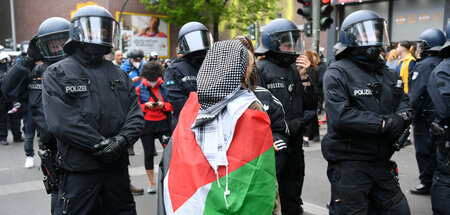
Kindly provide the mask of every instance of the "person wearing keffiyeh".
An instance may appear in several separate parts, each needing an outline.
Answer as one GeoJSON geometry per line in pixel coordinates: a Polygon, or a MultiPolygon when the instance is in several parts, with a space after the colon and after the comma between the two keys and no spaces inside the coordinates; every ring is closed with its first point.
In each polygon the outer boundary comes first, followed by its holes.
{"type": "Polygon", "coordinates": [[[230,40],[215,43],[207,54],[198,74],[198,93],[191,93],[189,98],[180,114],[178,124],[164,153],[160,166],[160,183],[158,195],[158,214],[268,214],[272,212],[275,200],[275,167],[274,152],[270,120],[252,91],[241,86],[241,81],[246,71],[252,67],[249,63],[249,53],[240,41],[230,40]]]}

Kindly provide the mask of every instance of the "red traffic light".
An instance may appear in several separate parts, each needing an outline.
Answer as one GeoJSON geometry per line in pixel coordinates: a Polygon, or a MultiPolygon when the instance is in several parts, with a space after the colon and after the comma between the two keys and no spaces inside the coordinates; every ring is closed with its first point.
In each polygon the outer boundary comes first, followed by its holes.
{"type": "Polygon", "coordinates": [[[311,0],[297,0],[297,2],[306,6],[310,6],[311,2],[311,0]]]}
{"type": "Polygon", "coordinates": [[[331,0],[322,0],[322,4],[326,4],[330,3],[331,0]]]}

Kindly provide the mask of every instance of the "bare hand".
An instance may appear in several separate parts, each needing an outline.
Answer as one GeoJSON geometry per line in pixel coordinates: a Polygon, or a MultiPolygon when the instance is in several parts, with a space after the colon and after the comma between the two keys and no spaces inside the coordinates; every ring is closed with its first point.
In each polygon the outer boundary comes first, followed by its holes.
{"type": "Polygon", "coordinates": [[[133,78],[132,79],[133,83],[136,83],[142,80],[142,77],[138,76],[137,76],[133,78]]]}
{"type": "Polygon", "coordinates": [[[300,55],[296,60],[296,64],[299,71],[299,73],[302,79],[306,79],[307,77],[307,72],[311,64],[308,58],[304,55],[300,55]]]}
{"type": "Polygon", "coordinates": [[[154,105],[153,107],[153,102],[147,102],[146,104],[145,102],[145,107],[148,109],[152,109],[156,107],[154,105]]]}
{"type": "Polygon", "coordinates": [[[155,107],[161,109],[164,107],[164,103],[162,101],[158,101],[158,105],[155,107]]]}

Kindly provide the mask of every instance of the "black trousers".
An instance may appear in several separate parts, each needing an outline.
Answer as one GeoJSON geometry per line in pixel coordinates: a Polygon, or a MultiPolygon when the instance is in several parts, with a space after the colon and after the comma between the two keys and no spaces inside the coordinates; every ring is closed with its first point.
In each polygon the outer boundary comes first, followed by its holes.
{"type": "MultiPolygon", "coordinates": [[[[448,165],[450,162],[450,150],[444,150],[437,148],[437,167],[435,172],[431,189],[431,199],[433,214],[436,215],[444,215],[450,214],[450,206],[449,202],[450,198],[450,166],[448,165]]],[[[437,144],[443,144],[445,143],[439,142],[437,144]]]]}
{"type": "Polygon", "coordinates": [[[417,119],[414,123],[414,144],[416,152],[416,159],[418,164],[419,172],[419,178],[421,183],[428,186],[431,186],[434,172],[436,168],[436,152],[433,147],[428,147],[435,144],[429,142],[432,141],[431,136],[430,129],[432,121],[435,118],[432,116],[428,118],[422,118],[417,119]]]}
{"type": "Polygon", "coordinates": [[[101,170],[89,172],[65,172],[62,179],[58,193],[58,198],[55,205],[54,214],[81,214],[120,215],[136,215],[136,209],[134,200],[130,190],[130,181],[128,171],[128,167],[116,170],[101,170]]]}
{"type": "Polygon", "coordinates": [[[283,215],[298,215],[300,211],[300,207],[303,203],[301,197],[305,171],[304,154],[303,149],[299,148],[298,150],[291,152],[276,154],[276,162],[277,178],[279,190],[281,209],[283,215]]]}
{"type": "Polygon", "coordinates": [[[14,139],[18,139],[22,137],[22,133],[20,130],[20,122],[21,118],[17,113],[12,115],[7,113],[12,107],[12,103],[0,103],[0,140],[7,140],[8,131],[7,129],[9,124],[9,128],[10,128],[13,135],[14,139]]]}
{"type": "Polygon", "coordinates": [[[162,135],[166,133],[167,132],[161,132],[157,133],[146,133],[141,135],[141,141],[143,146],[145,161],[145,168],[146,170],[150,170],[154,169],[154,153],[156,149],[155,148],[155,140],[157,137],[161,143],[162,139],[162,135]]]}
{"type": "Polygon", "coordinates": [[[393,174],[392,168],[388,162],[352,161],[342,161],[338,162],[328,162],[327,174],[328,178],[331,183],[331,192],[330,215],[370,214],[409,215],[410,213],[409,207],[406,199],[400,188],[397,178],[393,174]]]}

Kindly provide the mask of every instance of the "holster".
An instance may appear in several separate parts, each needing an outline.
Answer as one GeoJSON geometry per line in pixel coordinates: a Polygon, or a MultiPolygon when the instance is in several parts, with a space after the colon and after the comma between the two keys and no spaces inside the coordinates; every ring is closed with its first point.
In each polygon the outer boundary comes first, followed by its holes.
{"type": "Polygon", "coordinates": [[[41,159],[41,169],[43,173],[43,182],[46,189],[47,194],[49,194],[53,192],[57,192],[59,184],[58,169],[52,157],[52,152],[48,149],[41,149],[43,148],[39,149],[38,153],[41,159]]]}

